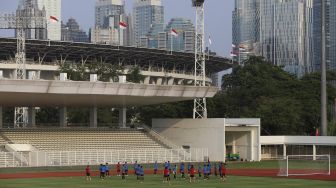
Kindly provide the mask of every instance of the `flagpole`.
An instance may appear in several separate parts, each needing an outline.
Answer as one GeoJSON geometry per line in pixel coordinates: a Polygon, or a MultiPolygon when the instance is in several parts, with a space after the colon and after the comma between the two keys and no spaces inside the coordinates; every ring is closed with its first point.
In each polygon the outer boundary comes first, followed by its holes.
{"type": "Polygon", "coordinates": [[[173,34],[171,32],[171,54],[172,56],[173,46],[173,34]]]}
{"type": "Polygon", "coordinates": [[[240,46],[238,51],[239,53],[239,58],[238,65],[242,65],[241,64],[240,60],[241,62],[241,56],[240,58],[241,52],[240,46]]]}

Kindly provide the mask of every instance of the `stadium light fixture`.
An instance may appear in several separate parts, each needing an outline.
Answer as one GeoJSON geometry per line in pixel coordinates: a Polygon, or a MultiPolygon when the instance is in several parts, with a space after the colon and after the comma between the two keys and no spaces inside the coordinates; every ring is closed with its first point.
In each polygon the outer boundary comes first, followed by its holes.
{"type": "Polygon", "coordinates": [[[203,5],[205,0],[192,0],[192,6],[195,7],[199,7],[203,5]]]}

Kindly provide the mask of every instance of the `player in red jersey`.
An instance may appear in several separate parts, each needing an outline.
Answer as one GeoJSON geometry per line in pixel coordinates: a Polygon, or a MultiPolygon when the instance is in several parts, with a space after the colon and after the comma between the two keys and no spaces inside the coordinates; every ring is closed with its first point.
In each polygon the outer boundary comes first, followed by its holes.
{"type": "Polygon", "coordinates": [[[193,165],[191,165],[190,169],[189,173],[190,171],[189,178],[190,176],[189,181],[191,184],[192,181],[195,182],[195,169],[193,165]]]}
{"type": "Polygon", "coordinates": [[[221,177],[222,181],[226,181],[227,176],[226,175],[226,163],[222,163],[221,168],[221,177]]]}
{"type": "Polygon", "coordinates": [[[164,177],[163,182],[168,182],[170,185],[170,176],[168,167],[165,167],[164,172],[164,177]]]}
{"type": "Polygon", "coordinates": [[[85,169],[86,175],[86,181],[91,181],[91,172],[89,164],[85,169]]]}
{"type": "Polygon", "coordinates": [[[117,176],[120,176],[121,172],[120,174],[121,170],[120,162],[118,162],[116,166],[117,176]]]}

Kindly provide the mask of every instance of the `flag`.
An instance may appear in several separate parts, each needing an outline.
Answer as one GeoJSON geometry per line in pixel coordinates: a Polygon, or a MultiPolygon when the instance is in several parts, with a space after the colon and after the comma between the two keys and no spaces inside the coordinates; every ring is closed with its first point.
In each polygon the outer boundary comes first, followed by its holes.
{"type": "Polygon", "coordinates": [[[171,35],[176,36],[174,37],[178,37],[178,33],[175,29],[171,29],[171,35]]]}
{"type": "Polygon", "coordinates": [[[231,52],[230,55],[232,57],[236,57],[238,55],[234,52],[231,52]]]}
{"type": "Polygon", "coordinates": [[[127,28],[127,24],[124,22],[120,22],[119,25],[121,29],[126,29],[127,28]]]}
{"type": "Polygon", "coordinates": [[[211,37],[209,35],[209,45],[213,44],[212,43],[211,37]]]}
{"type": "Polygon", "coordinates": [[[236,48],[236,45],[234,44],[232,44],[232,48],[236,48]]]}
{"type": "Polygon", "coordinates": [[[57,17],[54,16],[50,16],[50,20],[53,22],[59,22],[59,19],[58,21],[57,17]]]}

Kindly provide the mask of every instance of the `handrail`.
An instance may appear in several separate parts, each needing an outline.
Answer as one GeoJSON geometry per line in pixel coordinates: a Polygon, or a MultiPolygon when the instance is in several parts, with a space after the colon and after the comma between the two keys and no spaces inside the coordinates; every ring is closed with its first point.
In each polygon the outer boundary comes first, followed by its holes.
{"type": "Polygon", "coordinates": [[[181,149],[183,148],[179,146],[172,142],[168,139],[158,133],[157,132],[146,125],[141,125],[148,133],[160,141],[173,149],[181,149]]]}

